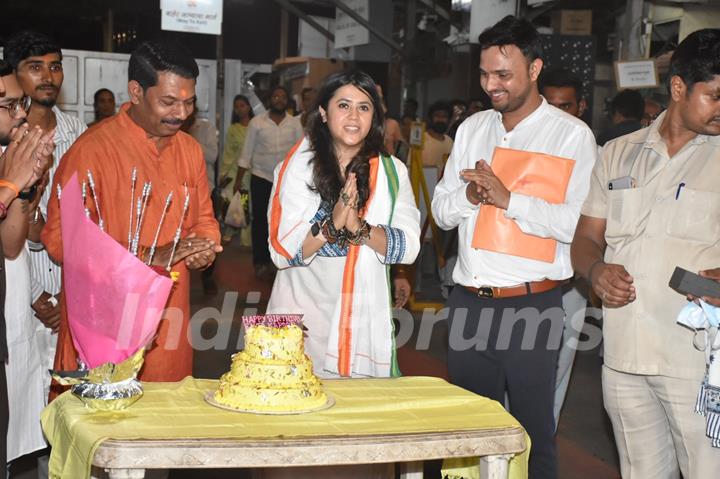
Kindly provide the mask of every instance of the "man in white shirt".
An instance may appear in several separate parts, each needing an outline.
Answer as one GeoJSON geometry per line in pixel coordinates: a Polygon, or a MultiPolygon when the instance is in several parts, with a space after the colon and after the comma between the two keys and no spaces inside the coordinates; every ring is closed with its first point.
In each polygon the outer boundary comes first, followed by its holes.
{"type": "Polygon", "coordinates": [[[33,450],[36,444],[43,444],[39,421],[43,403],[39,389],[39,378],[35,377],[37,387],[33,388],[33,382],[27,376],[27,369],[37,369],[37,361],[28,360],[36,357],[34,341],[23,333],[27,333],[25,321],[30,321],[30,314],[19,317],[18,311],[29,310],[29,302],[20,303],[29,293],[26,258],[24,248],[30,201],[37,201],[37,181],[43,174],[51,159],[52,146],[49,141],[50,131],[42,137],[44,147],[39,144],[40,137],[24,124],[28,107],[27,98],[24,94],[9,63],[0,59],[0,178],[0,237],[0,475],[1,479],[7,477],[7,459],[12,460],[20,455],[33,450]],[[36,155],[42,155],[43,167],[36,163],[36,155]],[[20,270],[25,273],[24,282],[17,277],[20,270]],[[26,148],[32,143],[39,146],[26,148]]]}
{"type": "MultiPolygon", "coordinates": [[[[4,50],[5,57],[15,70],[19,82],[25,94],[31,97],[32,103],[26,119],[30,126],[38,126],[47,131],[55,128],[55,146],[53,162],[49,171],[49,184],[52,184],[54,174],[62,157],[72,144],[88,127],[76,117],[62,112],[56,104],[64,78],[61,48],[49,37],[38,32],[24,31],[9,39],[4,50]]],[[[49,258],[39,238],[47,213],[48,201],[56,196],[47,187],[35,212],[31,216],[32,222],[28,235],[31,267],[32,307],[39,321],[37,334],[38,344],[43,362],[43,372],[52,369],[57,338],[55,334],[59,325],[60,311],[57,298],[61,285],[61,267],[49,258]]],[[[50,376],[44,373],[45,396],[50,384],[50,376]]]]}
{"type": "Polygon", "coordinates": [[[449,299],[449,340],[448,367],[452,383],[503,403],[507,391],[511,413],[524,425],[532,440],[530,478],[555,478],[557,474],[554,432],[553,403],[557,356],[563,325],[561,283],[573,275],[569,249],[596,155],[595,141],[591,131],[583,122],[547,104],[538,92],[537,79],[543,64],[539,35],[528,21],[509,16],[479,35],[481,85],[490,97],[494,109],[474,114],[461,124],[442,179],[435,190],[432,209],[439,226],[445,229],[459,227],[459,256],[453,275],[456,285],[449,299]],[[534,196],[509,192],[489,167],[496,146],[539,153],[575,160],[563,203],[553,204],[534,196]],[[551,263],[471,247],[480,209],[498,207],[525,234],[556,240],[556,253],[551,263]]]}
{"type": "MultiPolygon", "coordinates": [[[[62,157],[74,142],[88,127],[76,117],[62,112],[56,104],[64,78],[61,49],[50,37],[37,32],[23,31],[10,38],[4,48],[4,56],[15,70],[17,78],[24,92],[32,101],[26,120],[30,126],[40,126],[45,132],[55,128],[53,161],[49,169],[49,185],[53,180],[54,174],[62,157]]],[[[47,399],[50,386],[50,377],[47,371],[53,367],[60,316],[58,297],[61,287],[61,267],[50,259],[39,238],[46,219],[48,202],[55,197],[48,186],[44,192],[36,209],[30,216],[31,220],[27,244],[30,251],[30,275],[32,308],[38,321],[36,325],[36,339],[41,362],[39,373],[43,379],[44,395],[47,399]]],[[[47,466],[48,454],[38,457],[39,477],[47,477],[47,466]]]]}
{"type": "Polygon", "coordinates": [[[269,111],[253,118],[249,123],[244,146],[238,162],[239,167],[235,185],[236,191],[240,189],[245,171],[250,168],[252,174],[250,188],[252,215],[252,237],[253,259],[256,278],[269,281],[273,276],[273,269],[268,248],[268,234],[267,213],[275,166],[283,160],[293,146],[304,134],[299,118],[287,115],[289,93],[284,87],[279,86],[274,88],[271,94],[269,111]]]}

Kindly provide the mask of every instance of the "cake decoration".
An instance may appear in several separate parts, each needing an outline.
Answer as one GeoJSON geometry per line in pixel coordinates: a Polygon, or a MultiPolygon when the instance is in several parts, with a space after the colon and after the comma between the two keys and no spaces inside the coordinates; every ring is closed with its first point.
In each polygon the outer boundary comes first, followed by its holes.
{"type": "Polygon", "coordinates": [[[221,377],[218,389],[207,396],[207,401],[216,406],[239,411],[270,414],[294,414],[322,409],[332,405],[332,401],[324,391],[321,382],[313,373],[312,362],[304,351],[304,336],[301,327],[302,315],[268,315],[243,317],[245,329],[245,349],[233,355],[231,369],[221,377]]]}

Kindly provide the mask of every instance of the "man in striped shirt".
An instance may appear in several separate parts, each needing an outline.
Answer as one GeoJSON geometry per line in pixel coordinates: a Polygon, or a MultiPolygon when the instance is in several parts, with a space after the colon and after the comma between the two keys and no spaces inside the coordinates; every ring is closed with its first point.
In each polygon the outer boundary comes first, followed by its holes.
{"type": "MultiPolygon", "coordinates": [[[[39,126],[45,131],[55,128],[55,146],[53,162],[49,170],[49,184],[52,184],[53,176],[62,156],[86,129],[86,125],[76,117],[63,112],[55,105],[64,79],[61,48],[50,38],[37,32],[25,31],[17,34],[7,42],[4,51],[5,57],[15,70],[19,82],[25,94],[31,97],[32,104],[26,120],[31,127],[39,126]]],[[[61,286],[61,267],[51,260],[40,241],[40,234],[46,218],[48,201],[55,197],[48,187],[44,192],[36,211],[30,215],[31,225],[28,235],[31,265],[32,306],[39,321],[37,325],[38,348],[43,362],[42,372],[52,368],[57,338],[56,333],[59,325],[60,311],[57,297],[61,286]]],[[[50,376],[44,373],[43,380],[47,394],[50,384],[50,376]]]]}

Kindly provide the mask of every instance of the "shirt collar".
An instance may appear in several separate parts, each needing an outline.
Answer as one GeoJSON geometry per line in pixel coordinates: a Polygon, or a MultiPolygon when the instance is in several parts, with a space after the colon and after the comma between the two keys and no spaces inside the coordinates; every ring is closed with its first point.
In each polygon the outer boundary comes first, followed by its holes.
{"type": "Polygon", "coordinates": [[[55,115],[56,120],[55,139],[54,137],[55,143],[59,143],[70,142],[75,141],[71,131],[72,126],[68,120],[67,115],[55,105],[52,108],[52,110],[55,115]]]}
{"type": "MultiPolygon", "coordinates": [[[[663,140],[659,132],[659,129],[668,111],[663,111],[651,124],[649,127],[632,134],[628,140],[631,143],[635,143],[637,144],[644,143],[645,147],[650,148],[663,140]]],[[[692,145],[699,145],[708,142],[720,146],[720,137],[698,134],[688,143],[692,145]]]]}
{"type": "MultiPolygon", "coordinates": [[[[544,97],[540,96],[541,98],[541,104],[533,111],[529,115],[524,118],[514,127],[512,131],[516,131],[520,128],[524,128],[535,123],[536,122],[541,119],[545,112],[546,112],[549,105],[544,97]]],[[[505,128],[502,122],[502,113],[495,110],[495,116],[496,120],[500,127],[505,128]]]]}
{"type": "Polygon", "coordinates": [[[637,131],[630,134],[628,140],[629,143],[640,144],[644,144],[646,148],[650,148],[656,144],[662,142],[662,138],[659,132],[659,127],[662,123],[665,117],[667,112],[663,111],[648,127],[637,131]]]}

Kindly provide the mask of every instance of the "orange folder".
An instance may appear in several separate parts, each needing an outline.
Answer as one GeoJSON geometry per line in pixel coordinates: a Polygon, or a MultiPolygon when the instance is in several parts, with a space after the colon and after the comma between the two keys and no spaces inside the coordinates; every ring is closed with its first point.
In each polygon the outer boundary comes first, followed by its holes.
{"type": "MultiPolygon", "coordinates": [[[[491,167],[493,171],[510,192],[541,198],[550,203],[559,204],[564,202],[569,181],[576,161],[547,154],[495,147],[491,167]]],[[[553,238],[543,238],[522,232],[514,220],[506,218],[503,210],[491,205],[483,205],[480,209],[475,227],[472,244],[473,248],[497,252],[552,263],[555,258],[557,243],[553,238]]]]}

